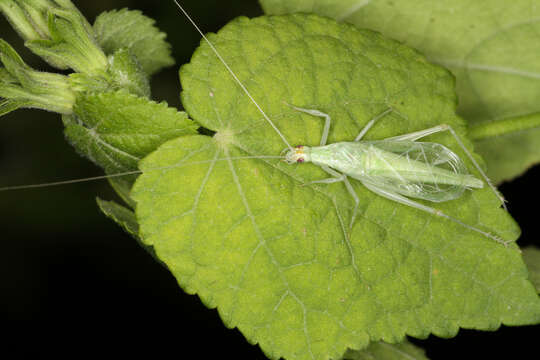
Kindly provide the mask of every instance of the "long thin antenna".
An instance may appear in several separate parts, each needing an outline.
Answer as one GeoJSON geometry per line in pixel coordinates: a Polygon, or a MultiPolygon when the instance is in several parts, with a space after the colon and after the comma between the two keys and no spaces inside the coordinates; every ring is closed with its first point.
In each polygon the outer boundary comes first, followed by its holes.
{"type": "MultiPolygon", "coordinates": [[[[140,169],[131,171],[85,178],[54,182],[35,184],[12,186],[0,187],[0,192],[33,189],[50,187],[80,183],[89,182],[133,175],[138,175],[144,173],[140,169]]],[[[283,159],[283,156],[271,156],[255,155],[253,156],[246,156],[230,157],[207,160],[195,161],[183,163],[179,163],[174,165],[153,168],[146,171],[147,172],[165,170],[176,168],[188,165],[192,165],[216,162],[217,161],[253,159],[283,159]]]]}
{"type": "Polygon", "coordinates": [[[210,41],[204,34],[195,22],[184,9],[177,0],[173,0],[174,2],[203,38],[234,79],[256,107],[266,120],[277,133],[281,138],[282,140],[291,151],[294,151],[292,147],[270,118],[267,115],[250,93],[233,71],[218,51],[210,41]]]}
{"type": "Polygon", "coordinates": [[[102,180],[119,177],[131,175],[141,174],[143,172],[139,170],[127,172],[108,175],[104,175],[79,179],[75,179],[63,181],[45,183],[26,185],[13,186],[1,187],[0,192],[20,190],[33,189],[41,188],[58,186],[72,184],[102,180]]]}

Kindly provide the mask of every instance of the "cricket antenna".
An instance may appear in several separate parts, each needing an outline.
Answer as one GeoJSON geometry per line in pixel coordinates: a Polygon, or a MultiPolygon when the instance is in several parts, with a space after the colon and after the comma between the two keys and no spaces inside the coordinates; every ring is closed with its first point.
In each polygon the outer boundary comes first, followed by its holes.
{"type": "Polygon", "coordinates": [[[74,179],[70,180],[53,182],[36,184],[24,185],[12,186],[0,187],[0,192],[31,189],[44,188],[65,185],[103,180],[113,178],[126,176],[131,175],[135,175],[142,174],[142,171],[138,170],[134,170],[136,171],[131,171],[120,173],[108,175],[104,175],[91,177],[80,179],[74,179]]]}
{"type": "MultiPolygon", "coordinates": [[[[123,177],[133,175],[138,175],[143,174],[143,170],[131,170],[133,171],[128,171],[85,178],[60,181],[36,184],[22,185],[8,186],[0,187],[0,192],[32,189],[53,187],[57,186],[104,180],[123,177]]],[[[167,170],[174,168],[193,165],[212,163],[219,161],[227,161],[253,159],[283,159],[283,156],[276,156],[254,155],[252,156],[240,156],[220,158],[209,160],[193,161],[166,166],[153,168],[145,170],[144,172],[167,170]]]]}
{"type": "Polygon", "coordinates": [[[282,140],[291,151],[295,151],[283,135],[264,111],[253,97],[248,90],[236,75],[212,43],[204,34],[195,22],[184,9],[177,0],[173,0],[174,2],[180,10],[199,33],[228,71],[234,79],[251,101],[254,104],[265,119],[271,126],[281,138],[282,140]]]}

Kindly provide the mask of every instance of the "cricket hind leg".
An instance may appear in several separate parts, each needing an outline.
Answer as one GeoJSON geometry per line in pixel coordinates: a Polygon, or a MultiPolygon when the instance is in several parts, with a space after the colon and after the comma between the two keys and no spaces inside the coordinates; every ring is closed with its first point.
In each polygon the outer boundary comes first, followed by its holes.
{"type": "Polygon", "coordinates": [[[448,125],[447,125],[442,124],[437,126],[430,128],[414,132],[397,136],[396,136],[384,139],[386,140],[401,141],[415,141],[424,137],[440,132],[447,130],[448,125]]]}
{"type": "Polygon", "coordinates": [[[421,138],[444,131],[448,131],[454,138],[460,147],[471,161],[484,180],[488,185],[492,191],[497,197],[501,203],[504,208],[507,212],[506,201],[504,198],[497,190],[490,180],[469,151],[464,144],[457,134],[450,125],[443,124],[427,129],[411,133],[389,138],[384,140],[405,141],[415,141],[421,138]]]}
{"type": "Polygon", "coordinates": [[[511,241],[505,241],[501,238],[497,236],[465,223],[458,219],[450,216],[437,209],[424,205],[401,195],[380,188],[370,183],[362,181],[362,184],[371,191],[378,195],[379,195],[393,201],[421,210],[433,215],[452,221],[467,229],[478,233],[507,247],[511,241]]]}

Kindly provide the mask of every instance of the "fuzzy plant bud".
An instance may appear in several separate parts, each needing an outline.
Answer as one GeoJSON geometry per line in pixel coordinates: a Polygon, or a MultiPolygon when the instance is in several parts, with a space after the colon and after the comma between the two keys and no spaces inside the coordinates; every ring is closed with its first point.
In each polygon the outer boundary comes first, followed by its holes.
{"type": "Polygon", "coordinates": [[[68,77],[63,75],[37,71],[28,66],[8,43],[0,38],[0,66],[0,84],[0,116],[22,107],[33,108],[37,108],[57,112],[63,114],[71,114],[75,99],[75,95],[71,88],[71,85],[68,77]]]}
{"type": "Polygon", "coordinates": [[[70,68],[77,72],[96,76],[107,69],[107,58],[95,40],[94,34],[91,26],[85,18],[69,0],[0,0],[0,10],[24,40],[27,47],[54,67],[61,69],[66,69],[70,68]]]}

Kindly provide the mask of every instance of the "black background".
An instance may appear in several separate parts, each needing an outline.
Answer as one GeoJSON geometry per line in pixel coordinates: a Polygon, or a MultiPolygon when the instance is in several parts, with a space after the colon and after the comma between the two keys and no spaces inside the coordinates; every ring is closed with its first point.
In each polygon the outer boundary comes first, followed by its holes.
{"type": "MultiPolygon", "coordinates": [[[[202,359],[215,357],[232,358],[266,359],[258,347],[249,345],[238,331],[225,329],[216,311],[207,309],[197,297],[185,294],[167,270],[156,262],[117,226],[102,215],[95,205],[95,196],[110,199],[115,198],[105,181],[51,188],[0,193],[0,327],[10,335],[0,337],[0,356],[9,354],[7,358],[32,358],[46,354],[58,357],[105,356],[126,356],[146,354],[153,357],[170,356],[181,358],[191,353],[202,359]]],[[[77,155],[63,139],[61,122],[58,115],[35,110],[19,110],[0,119],[0,186],[47,182],[100,175],[99,169],[77,155]]],[[[153,77],[153,97],[181,109],[177,71],[179,65],[187,62],[200,40],[199,36],[170,1],[128,0],[100,0],[96,1],[73,1],[92,22],[101,11],[126,7],[142,10],[145,14],[158,20],[158,26],[169,35],[177,65],[153,77]]],[[[539,335],[540,326],[527,327],[503,327],[497,332],[483,332],[463,330],[453,339],[430,338],[413,342],[424,347],[431,359],[472,358],[478,351],[487,358],[501,358],[505,351],[512,350],[518,359],[532,357],[537,348],[529,340],[539,335]]],[[[536,222],[539,197],[535,192],[540,176],[540,167],[536,167],[514,181],[502,185],[501,190],[508,200],[511,213],[522,227],[523,234],[519,245],[539,244],[536,222]]],[[[263,14],[256,0],[181,1],[205,31],[214,31],[238,15],[256,16],[263,14]]],[[[0,23],[0,36],[11,43],[32,67],[51,71],[48,67],[24,48],[21,41],[2,17],[0,23]]]]}

